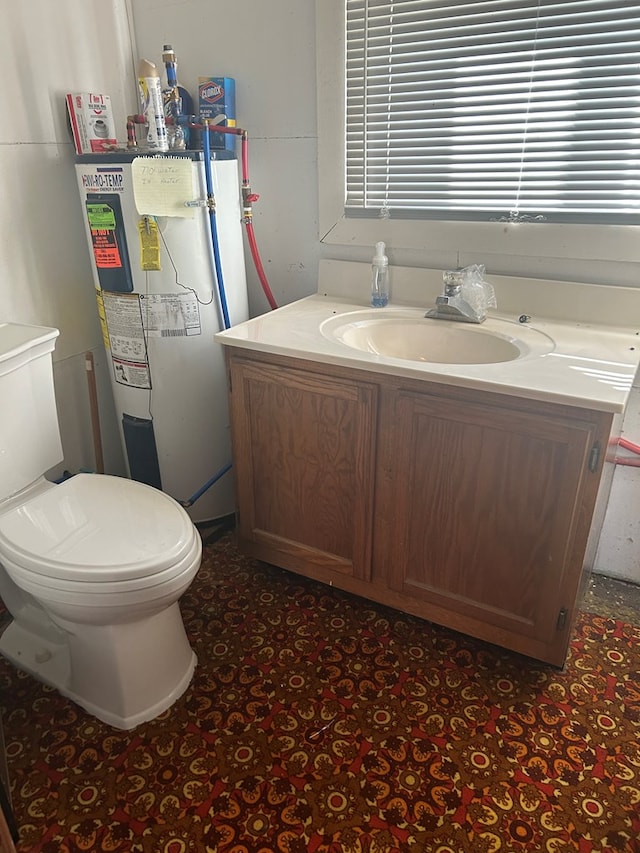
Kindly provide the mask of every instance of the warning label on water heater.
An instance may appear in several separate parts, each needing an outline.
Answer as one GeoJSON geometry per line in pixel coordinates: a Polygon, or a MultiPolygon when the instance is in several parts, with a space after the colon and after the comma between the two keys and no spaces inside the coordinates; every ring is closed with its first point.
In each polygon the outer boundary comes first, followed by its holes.
{"type": "Polygon", "coordinates": [[[139,298],[137,294],[120,295],[103,291],[102,298],[104,309],[104,315],[115,378],[118,383],[132,387],[147,389],[151,388],[150,375],[146,343],[139,298]]]}
{"type": "Polygon", "coordinates": [[[143,324],[148,337],[176,337],[198,335],[202,333],[199,307],[195,294],[187,292],[179,294],[140,294],[140,300],[143,324]]]}

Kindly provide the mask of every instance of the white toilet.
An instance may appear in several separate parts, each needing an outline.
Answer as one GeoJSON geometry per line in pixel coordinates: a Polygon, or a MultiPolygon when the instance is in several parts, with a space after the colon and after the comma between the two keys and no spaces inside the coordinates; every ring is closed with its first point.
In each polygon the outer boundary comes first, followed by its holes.
{"type": "Polygon", "coordinates": [[[0,637],[0,653],[21,669],[55,688],[102,721],[125,730],[157,716],[175,702],[191,682],[196,660],[185,633],[177,601],[199,570],[202,552],[202,540],[187,513],[174,499],[152,487],[123,478],[94,474],[78,474],[55,486],[42,475],[63,460],[54,394],[52,356],[58,330],[17,324],[0,324],[0,596],[14,619],[0,637]]]}

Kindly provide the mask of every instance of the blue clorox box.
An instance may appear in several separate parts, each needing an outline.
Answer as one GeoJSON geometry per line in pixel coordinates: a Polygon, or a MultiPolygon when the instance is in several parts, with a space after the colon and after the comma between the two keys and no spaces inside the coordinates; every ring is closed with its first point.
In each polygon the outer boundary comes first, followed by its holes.
{"type": "MultiPolygon", "coordinates": [[[[235,79],[226,77],[198,77],[199,103],[199,115],[201,120],[210,119],[212,124],[230,127],[236,127],[235,88],[235,79]]],[[[219,149],[236,150],[236,136],[232,134],[210,132],[210,144],[212,149],[219,149]]]]}

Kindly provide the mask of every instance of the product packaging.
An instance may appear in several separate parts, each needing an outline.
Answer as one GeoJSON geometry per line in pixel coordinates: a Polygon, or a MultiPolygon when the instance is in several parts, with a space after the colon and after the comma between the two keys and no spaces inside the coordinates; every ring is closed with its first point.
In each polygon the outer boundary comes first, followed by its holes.
{"type": "MultiPolygon", "coordinates": [[[[198,77],[199,113],[200,120],[209,119],[212,125],[218,125],[230,127],[236,127],[235,88],[235,79],[226,77],[198,77]]],[[[215,149],[225,149],[231,151],[236,151],[236,136],[232,134],[210,132],[210,148],[215,149]]]]}
{"type": "Polygon", "coordinates": [[[115,125],[111,109],[111,101],[109,95],[88,93],[66,93],[66,101],[72,133],[77,154],[106,153],[117,148],[115,125]]]}
{"type": "Polygon", "coordinates": [[[138,83],[141,113],[145,117],[146,135],[146,149],[153,151],[167,151],[169,147],[162,95],[162,84],[155,64],[147,60],[141,60],[138,69],[138,83]]]}

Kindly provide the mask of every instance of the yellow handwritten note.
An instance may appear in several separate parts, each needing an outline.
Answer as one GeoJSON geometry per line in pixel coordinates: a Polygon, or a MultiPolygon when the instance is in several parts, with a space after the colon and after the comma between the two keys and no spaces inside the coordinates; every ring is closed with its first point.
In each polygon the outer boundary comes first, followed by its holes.
{"type": "Polygon", "coordinates": [[[194,207],[185,207],[185,203],[194,200],[192,161],[186,158],[156,157],[136,157],[132,162],[132,174],[135,204],[138,213],[143,216],[168,216],[190,218],[194,218],[194,207]]]}

